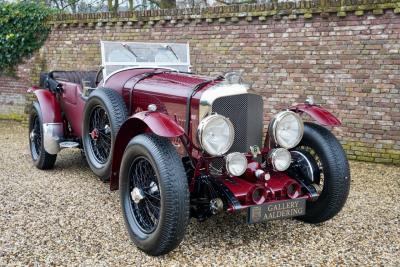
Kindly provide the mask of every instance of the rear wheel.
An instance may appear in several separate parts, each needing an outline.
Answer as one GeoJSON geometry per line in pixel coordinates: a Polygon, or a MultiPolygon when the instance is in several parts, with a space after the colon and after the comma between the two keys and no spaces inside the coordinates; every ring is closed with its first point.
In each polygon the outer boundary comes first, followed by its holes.
{"type": "Polygon", "coordinates": [[[300,220],[311,223],[319,223],[330,219],[336,215],[343,207],[348,197],[350,186],[350,173],[348,161],[345,153],[340,143],[330,131],[322,126],[311,123],[305,123],[303,139],[295,150],[310,160],[304,161],[311,165],[310,169],[313,177],[311,182],[317,184],[321,190],[321,192],[317,200],[313,202],[307,202],[306,215],[299,217],[300,220]]]}
{"type": "Polygon", "coordinates": [[[46,152],[44,148],[43,135],[43,127],[42,116],[40,108],[39,103],[35,102],[31,110],[29,118],[29,143],[31,155],[33,161],[35,166],[39,169],[49,169],[53,168],[58,154],[53,155],[46,152]]]}
{"type": "Polygon", "coordinates": [[[189,193],[187,180],[183,166],[178,154],[168,139],[159,137],[155,135],[143,134],[132,139],[125,150],[121,164],[119,185],[121,205],[126,225],[131,238],[140,249],[151,255],[161,255],[169,252],[179,245],[183,238],[189,219],[189,193]]]}
{"type": "Polygon", "coordinates": [[[86,103],[84,112],[83,131],[83,145],[87,161],[92,171],[104,181],[108,180],[111,167],[111,158],[114,147],[115,139],[119,129],[127,117],[127,112],[125,104],[121,96],[115,90],[104,88],[100,88],[92,92],[86,103]]]}

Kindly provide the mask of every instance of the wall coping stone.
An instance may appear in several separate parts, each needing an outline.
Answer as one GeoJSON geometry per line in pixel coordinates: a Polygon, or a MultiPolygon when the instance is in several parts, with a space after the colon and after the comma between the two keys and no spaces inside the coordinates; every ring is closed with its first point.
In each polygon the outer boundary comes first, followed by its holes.
{"type": "Polygon", "coordinates": [[[269,17],[276,19],[287,19],[294,20],[302,16],[306,19],[311,19],[316,14],[326,18],[330,14],[335,14],[340,17],[353,13],[359,17],[368,11],[375,15],[380,15],[384,14],[384,10],[392,10],[396,14],[400,14],[400,0],[303,0],[296,2],[278,2],[274,0],[274,2],[265,4],[250,4],[219,6],[202,8],[198,7],[178,9],[168,9],[137,11],[111,12],[72,14],[58,14],[53,16],[48,23],[55,28],[62,27],[66,28],[71,27],[83,27],[87,25],[91,27],[95,25],[99,27],[114,26],[132,25],[135,23],[142,25],[146,24],[151,27],[158,23],[163,24],[167,22],[174,24],[180,23],[187,24],[193,21],[198,24],[204,21],[208,23],[215,21],[222,23],[234,23],[240,20],[250,22],[255,18],[260,21],[264,21],[269,17]]]}

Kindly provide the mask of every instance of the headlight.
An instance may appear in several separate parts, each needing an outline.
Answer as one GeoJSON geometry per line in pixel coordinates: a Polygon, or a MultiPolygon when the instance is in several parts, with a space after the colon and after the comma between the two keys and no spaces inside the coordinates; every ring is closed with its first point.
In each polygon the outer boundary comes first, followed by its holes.
{"type": "Polygon", "coordinates": [[[289,168],[289,167],[291,163],[291,156],[290,152],[286,149],[282,148],[276,148],[278,149],[273,149],[269,152],[268,156],[268,160],[270,164],[272,164],[274,170],[277,171],[284,171],[289,168]]]}
{"type": "Polygon", "coordinates": [[[208,153],[213,156],[225,154],[229,150],[233,143],[234,137],[234,129],[233,125],[229,119],[223,116],[216,114],[212,114],[203,119],[200,123],[198,127],[197,135],[200,146],[208,153]]]}
{"type": "Polygon", "coordinates": [[[238,152],[234,152],[229,154],[225,157],[226,165],[226,169],[229,174],[233,176],[240,176],[246,171],[248,162],[247,163],[247,159],[244,154],[238,152]]]}
{"type": "Polygon", "coordinates": [[[295,113],[291,111],[282,111],[275,116],[271,122],[269,128],[270,137],[274,143],[284,148],[289,149],[294,147],[298,145],[301,140],[303,135],[304,127],[302,119],[295,113]]]}

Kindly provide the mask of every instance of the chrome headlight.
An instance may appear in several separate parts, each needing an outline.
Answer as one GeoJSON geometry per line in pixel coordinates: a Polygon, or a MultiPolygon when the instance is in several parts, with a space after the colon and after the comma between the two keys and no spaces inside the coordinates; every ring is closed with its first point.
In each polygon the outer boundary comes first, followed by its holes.
{"type": "Polygon", "coordinates": [[[223,116],[217,114],[213,114],[206,117],[200,122],[198,127],[197,134],[198,141],[202,149],[212,156],[221,155],[227,152],[231,147],[233,143],[234,139],[234,129],[233,125],[229,119],[223,116]]]}
{"type": "Polygon", "coordinates": [[[290,152],[286,149],[282,148],[276,148],[278,149],[273,149],[269,152],[268,156],[268,160],[270,164],[272,164],[274,170],[277,171],[284,171],[289,168],[289,167],[291,163],[291,156],[290,152]]]}
{"type": "Polygon", "coordinates": [[[275,145],[276,144],[282,147],[288,149],[292,148],[298,145],[301,140],[303,136],[304,128],[303,122],[299,115],[291,111],[282,111],[275,116],[271,122],[269,126],[269,131],[270,137],[275,145]]]}
{"type": "Polygon", "coordinates": [[[248,163],[246,156],[243,154],[238,152],[234,152],[229,154],[225,157],[226,167],[226,169],[231,176],[240,176],[246,171],[248,163]]]}

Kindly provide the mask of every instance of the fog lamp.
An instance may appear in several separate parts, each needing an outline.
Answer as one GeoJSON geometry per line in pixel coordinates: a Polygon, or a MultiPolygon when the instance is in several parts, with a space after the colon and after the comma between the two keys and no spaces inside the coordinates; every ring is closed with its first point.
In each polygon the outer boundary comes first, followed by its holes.
{"type": "Polygon", "coordinates": [[[270,164],[272,164],[274,170],[277,171],[284,171],[289,168],[289,167],[291,163],[291,156],[290,152],[286,149],[282,148],[276,148],[278,149],[273,149],[269,152],[268,156],[268,160],[270,164]]]}
{"type": "Polygon", "coordinates": [[[229,154],[225,157],[226,167],[226,169],[229,175],[234,176],[240,176],[246,171],[247,167],[248,164],[247,159],[244,154],[238,152],[234,152],[229,154]]]}

